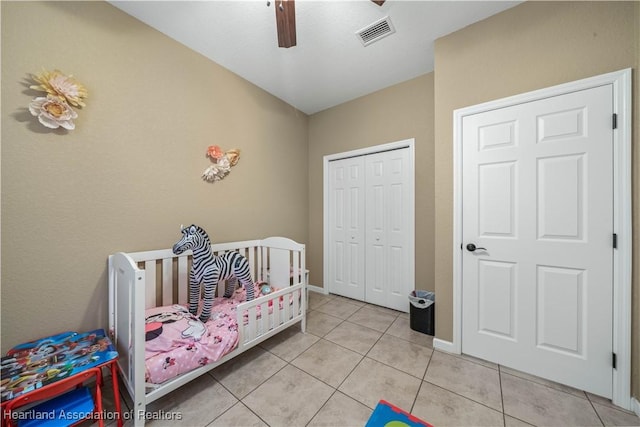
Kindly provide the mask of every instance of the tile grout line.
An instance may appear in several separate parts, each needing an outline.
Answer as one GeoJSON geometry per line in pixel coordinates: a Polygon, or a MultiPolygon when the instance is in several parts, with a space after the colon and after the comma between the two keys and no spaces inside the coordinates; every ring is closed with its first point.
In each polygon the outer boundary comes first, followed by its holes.
{"type": "Polygon", "coordinates": [[[320,340],[323,340],[329,343],[333,344],[357,354],[361,356],[360,360],[336,387],[329,384],[309,373],[299,368],[302,371],[332,388],[333,388],[333,392],[329,397],[307,423],[306,426],[308,426],[313,420],[327,404],[335,394],[339,392],[351,399],[369,408],[366,404],[363,403],[351,396],[345,393],[340,391],[339,388],[346,380],[357,368],[362,362],[366,356],[356,352],[324,338],[325,337],[320,337],[320,340]]]}
{"type": "MultiPolygon", "coordinates": [[[[533,379],[520,376],[513,373],[508,372],[504,372],[504,375],[512,376],[520,380],[527,381],[534,384],[547,388],[556,392],[560,392],[577,399],[585,400],[590,401],[586,393],[582,390],[575,389],[585,394],[585,396],[583,397],[578,396],[575,394],[560,388],[553,387],[553,386],[548,384],[536,381],[533,379]]],[[[557,383],[561,385],[563,384],[557,383]]]]}
{"type": "MultiPolygon", "coordinates": [[[[247,408],[255,415],[266,424],[270,425],[267,423],[247,405],[242,401],[245,398],[256,390],[270,379],[283,370],[290,363],[285,360],[266,349],[265,349],[260,346],[258,346],[264,351],[284,361],[285,363],[282,368],[279,369],[267,378],[245,394],[243,397],[239,397],[228,388],[221,382],[213,376],[213,370],[206,373],[209,376],[232,396],[237,399],[236,403],[241,403],[247,408]]],[[[230,409],[236,405],[234,404],[218,416],[211,420],[208,425],[214,422],[230,409]]]]}
{"type": "MultiPolygon", "coordinates": [[[[329,384],[309,373],[299,368],[297,368],[309,375],[334,389],[334,391],[329,398],[315,414],[312,418],[313,419],[326,404],[336,392],[340,391],[339,389],[344,383],[362,363],[376,344],[380,341],[387,331],[397,319],[399,315],[391,322],[383,332],[349,321],[349,318],[366,306],[366,304],[357,310],[346,319],[339,319],[343,320],[323,337],[319,337],[320,339],[361,356],[360,361],[347,373],[342,381],[335,388],[329,384]],[[349,348],[345,347],[326,338],[329,333],[345,322],[349,322],[349,323],[357,326],[366,328],[373,331],[381,333],[381,334],[371,346],[366,353],[362,354],[349,348]]],[[[353,400],[362,404],[372,410],[374,409],[347,394],[343,393],[346,396],[353,400]]],[[[387,366],[390,366],[371,358],[370,359],[387,366]]],[[[335,317],[324,312],[323,314],[335,317]]]]}
{"type": "Polygon", "coordinates": [[[338,392],[337,387],[331,394],[329,397],[313,415],[310,419],[305,425],[306,426],[308,426],[314,419],[322,410],[336,393],[338,392]]]}
{"type": "MultiPolygon", "coordinates": [[[[313,415],[305,425],[306,426],[315,418],[322,409],[338,390],[338,389],[327,383],[321,379],[292,364],[292,362],[302,355],[321,340],[325,339],[322,337],[317,337],[320,338],[316,341],[290,361],[285,360],[269,350],[265,348],[264,350],[285,361],[285,365],[279,372],[288,366],[295,368],[315,379],[319,381],[333,389],[333,391],[329,397],[313,415]]],[[[260,417],[250,408],[245,404],[246,407],[268,426],[270,427],[268,423],[260,417]]],[[[276,375],[278,373],[274,373],[270,378],[276,375]]],[[[326,340],[324,341],[331,342],[326,340]]],[[[244,404],[244,402],[240,401],[241,402],[244,404]]]]}
{"type": "MultiPolygon", "coordinates": [[[[306,425],[310,423],[326,405],[331,398],[338,392],[340,391],[339,388],[361,363],[366,356],[331,341],[323,337],[318,337],[319,339],[297,356],[290,361],[285,361],[287,365],[291,365],[293,368],[297,369],[333,389],[333,391],[329,397],[313,415],[306,425]],[[360,360],[354,367],[336,387],[330,384],[310,373],[292,364],[292,362],[322,340],[326,342],[332,344],[361,356],[360,360]]],[[[343,394],[349,398],[368,407],[367,405],[353,398],[353,397],[341,392],[343,394]]],[[[270,352],[267,348],[266,351],[283,360],[284,360],[275,354],[270,352]]],[[[343,320],[339,325],[347,320],[343,320]]],[[[309,334],[316,335],[311,333],[309,334]]]]}
{"type": "Polygon", "coordinates": [[[420,385],[417,392],[412,404],[409,412],[413,415],[415,407],[416,402],[425,381],[426,383],[425,378],[427,374],[435,349],[432,348],[432,352],[429,356],[429,361],[428,359],[427,365],[420,381],[420,385]]]}
{"type": "Polygon", "coordinates": [[[485,407],[486,408],[499,413],[500,411],[494,408],[487,405],[486,403],[480,402],[470,397],[461,394],[455,391],[451,390],[448,389],[440,385],[431,382],[427,380],[423,380],[423,382],[425,382],[433,386],[441,389],[445,391],[472,402],[485,407]]]}
{"type": "Polygon", "coordinates": [[[585,396],[587,400],[591,406],[602,425],[603,426],[605,426],[605,424],[597,410],[594,405],[594,401],[593,403],[586,392],[585,395],[585,396]]]}
{"type": "Polygon", "coordinates": [[[506,427],[506,418],[504,402],[504,394],[502,384],[502,378],[501,365],[498,365],[498,375],[500,390],[500,394],[501,404],[503,423],[504,427],[506,427]]]}
{"type": "MultiPolygon", "coordinates": [[[[345,322],[347,322],[353,325],[360,327],[366,328],[375,332],[381,333],[382,335],[381,336],[385,335],[389,335],[393,337],[397,338],[409,343],[418,345],[422,347],[427,348],[433,349],[433,347],[425,346],[419,344],[414,342],[392,334],[388,333],[387,332],[395,322],[399,319],[399,315],[385,330],[384,332],[356,323],[353,322],[348,320],[349,319],[344,319],[340,324],[336,326],[336,328],[341,324],[345,322]]],[[[377,344],[377,340],[375,344],[373,345],[377,344]]]]}

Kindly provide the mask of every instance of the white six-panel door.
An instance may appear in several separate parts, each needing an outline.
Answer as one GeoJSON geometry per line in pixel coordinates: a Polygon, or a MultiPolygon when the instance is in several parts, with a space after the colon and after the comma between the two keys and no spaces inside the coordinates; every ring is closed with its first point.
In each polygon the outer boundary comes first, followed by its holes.
{"type": "Polygon", "coordinates": [[[613,175],[612,86],[599,87],[468,116],[463,119],[462,167],[463,171],[462,352],[608,397],[612,396],[612,351],[613,175]]]}

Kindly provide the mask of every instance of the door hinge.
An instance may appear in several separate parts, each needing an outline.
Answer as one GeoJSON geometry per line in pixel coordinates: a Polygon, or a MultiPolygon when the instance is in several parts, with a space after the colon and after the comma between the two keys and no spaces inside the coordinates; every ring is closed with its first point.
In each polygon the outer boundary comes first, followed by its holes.
{"type": "Polygon", "coordinates": [[[612,361],[613,369],[617,369],[617,358],[616,353],[612,353],[612,361]]]}
{"type": "Polygon", "coordinates": [[[613,235],[613,248],[616,249],[617,249],[617,235],[615,232],[613,235]]]}
{"type": "Polygon", "coordinates": [[[615,112],[612,116],[612,129],[617,129],[617,115],[615,112]]]}

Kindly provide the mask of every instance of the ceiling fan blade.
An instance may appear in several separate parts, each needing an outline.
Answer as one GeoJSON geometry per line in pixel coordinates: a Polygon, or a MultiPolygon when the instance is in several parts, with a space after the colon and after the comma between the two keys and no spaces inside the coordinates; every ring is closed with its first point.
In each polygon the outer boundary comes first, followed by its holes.
{"type": "Polygon", "coordinates": [[[288,47],[296,46],[296,32],[295,9],[295,0],[282,0],[277,2],[275,6],[278,41],[279,47],[290,48],[288,47]]]}
{"type": "Polygon", "coordinates": [[[370,0],[375,3],[379,6],[382,6],[385,2],[387,0],[370,0]]]}

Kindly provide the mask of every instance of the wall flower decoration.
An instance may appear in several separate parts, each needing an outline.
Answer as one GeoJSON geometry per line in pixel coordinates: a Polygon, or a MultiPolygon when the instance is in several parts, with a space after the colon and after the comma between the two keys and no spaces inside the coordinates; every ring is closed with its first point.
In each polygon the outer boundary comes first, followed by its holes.
{"type": "Polygon", "coordinates": [[[36,116],[41,124],[49,128],[54,129],[62,127],[68,130],[72,130],[76,127],[72,120],[77,118],[77,114],[66,102],[62,101],[56,96],[48,95],[45,97],[38,97],[33,99],[29,105],[29,110],[33,116],[36,116]]]}
{"type": "Polygon", "coordinates": [[[74,106],[85,106],[83,99],[87,97],[88,93],[85,87],[80,83],[71,75],[67,76],[58,70],[51,72],[44,70],[38,75],[32,75],[33,80],[41,84],[29,86],[31,89],[43,91],[51,95],[57,96],[61,99],[74,106]]]}
{"type": "Polygon", "coordinates": [[[226,156],[229,160],[231,166],[235,166],[239,160],[240,153],[240,149],[231,149],[225,153],[226,156]]]}
{"type": "Polygon", "coordinates": [[[39,74],[30,76],[36,84],[29,88],[47,93],[46,97],[37,97],[32,100],[29,106],[29,110],[33,116],[37,117],[40,123],[49,128],[55,129],[61,127],[72,130],[76,127],[72,120],[78,117],[77,112],[70,106],[77,107],[85,107],[84,99],[88,96],[87,88],[79,82],[71,75],[66,75],[58,70],[51,71],[44,70],[39,74]]]}
{"type": "Polygon", "coordinates": [[[207,152],[207,156],[211,157],[212,159],[217,160],[222,157],[224,153],[219,146],[215,145],[211,145],[213,146],[209,146],[207,152]]]}
{"type": "Polygon", "coordinates": [[[231,167],[236,165],[239,160],[240,153],[240,149],[234,149],[224,152],[218,145],[213,145],[208,147],[206,154],[214,164],[211,165],[203,172],[202,179],[208,182],[213,182],[220,181],[230,173],[231,167]]]}

